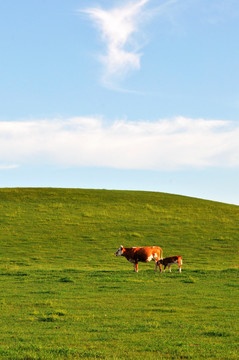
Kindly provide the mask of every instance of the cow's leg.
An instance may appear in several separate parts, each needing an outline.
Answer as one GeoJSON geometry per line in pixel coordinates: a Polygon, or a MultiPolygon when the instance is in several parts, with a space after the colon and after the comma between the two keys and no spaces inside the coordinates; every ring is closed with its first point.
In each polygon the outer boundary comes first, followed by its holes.
{"type": "Polygon", "coordinates": [[[134,266],[134,271],[137,272],[138,272],[138,263],[135,263],[134,266]]]}
{"type": "Polygon", "coordinates": [[[161,264],[157,262],[157,265],[159,268],[160,273],[162,273],[162,265],[161,264]]]}
{"type": "Polygon", "coordinates": [[[157,261],[155,261],[155,272],[157,272],[157,269],[158,265],[157,261]]]}
{"type": "Polygon", "coordinates": [[[163,269],[164,273],[167,266],[166,264],[164,267],[164,271],[163,269]]]}
{"type": "Polygon", "coordinates": [[[171,265],[168,265],[169,271],[170,273],[171,271],[171,265]]]}
{"type": "Polygon", "coordinates": [[[179,273],[181,273],[181,265],[180,260],[178,261],[179,273]]]}

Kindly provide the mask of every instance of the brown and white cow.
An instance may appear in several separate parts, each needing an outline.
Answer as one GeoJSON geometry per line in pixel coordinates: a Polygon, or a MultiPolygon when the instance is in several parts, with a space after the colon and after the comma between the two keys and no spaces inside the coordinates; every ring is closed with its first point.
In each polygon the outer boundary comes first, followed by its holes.
{"type": "Polygon", "coordinates": [[[121,245],[117,251],[115,253],[116,256],[123,256],[130,262],[134,264],[134,271],[138,273],[138,262],[145,262],[145,263],[149,262],[152,260],[156,261],[155,262],[155,273],[157,270],[159,258],[160,260],[163,256],[163,252],[161,248],[156,246],[150,247],[132,247],[126,248],[121,245]]]}
{"type": "Polygon", "coordinates": [[[173,264],[177,264],[179,268],[179,272],[181,273],[181,266],[183,262],[182,261],[182,256],[180,256],[176,255],[178,256],[167,257],[163,259],[158,260],[158,262],[157,263],[160,269],[160,272],[162,272],[162,266],[160,265],[164,265],[164,272],[166,268],[167,266],[169,270],[170,273],[171,271],[171,265],[173,264]]]}

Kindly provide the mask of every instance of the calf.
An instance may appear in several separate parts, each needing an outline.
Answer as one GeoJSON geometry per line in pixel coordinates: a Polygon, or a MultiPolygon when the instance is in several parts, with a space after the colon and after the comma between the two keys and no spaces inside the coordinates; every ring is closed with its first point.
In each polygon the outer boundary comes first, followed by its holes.
{"type": "Polygon", "coordinates": [[[163,252],[161,248],[156,246],[150,247],[134,247],[126,248],[121,245],[117,251],[115,253],[116,256],[123,256],[130,262],[134,264],[134,271],[138,273],[138,262],[144,262],[146,263],[152,261],[150,260],[154,260],[155,264],[155,273],[157,270],[157,266],[159,266],[158,262],[163,256],[163,252]]]}
{"type": "Polygon", "coordinates": [[[161,265],[164,265],[164,272],[167,266],[168,266],[169,270],[170,273],[171,271],[171,265],[173,264],[177,264],[179,268],[179,272],[181,273],[181,266],[183,262],[182,261],[182,256],[180,256],[176,255],[178,256],[167,257],[163,259],[158,260],[157,263],[160,269],[160,272],[162,272],[162,268],[161,265]]]}

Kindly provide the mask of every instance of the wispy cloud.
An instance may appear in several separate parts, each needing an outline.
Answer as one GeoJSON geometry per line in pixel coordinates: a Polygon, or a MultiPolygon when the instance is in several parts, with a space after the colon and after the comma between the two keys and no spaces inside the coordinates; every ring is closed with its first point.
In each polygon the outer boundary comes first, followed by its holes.
{"type": "Polygon", "coordinates": [[[104,10],[100,8],[90,8],[82,11],[88,15],[97,27],[106,46],[106,54],[100,56],[100,59],[104,65],[105,71],[103,80],[106,86],[111,86],[112,84],[113,78],[120,78],[125,75],[128,71],[140,69],[140,58],[142,54],[139,51],[143,45],[142,41],[138,41],[135,36],[139,33],[139,26],[144,17],[143,7],[150,1],[148,0],[143,0],[139,1],[133,2],[132,1],[118,7],[108,10],[104,10]]]}
{"type": "Polygon", "coordinates": [[[9,170],[14,169],[19,167],[19,165],[17,164],[0,164],[0,170],[9,170]]]}
{"type": "Polygon", "coordinates": [[[166,119],[153,122],[144,122],[116,121],[107,126],[100,118],[73,118],[65,120],[53,120],[10,122],[0,122],[0,164],[57,164],[61,166],[86,166],[109,167],[121,169],[150,169],[163,171],[196,168],[218,167],[222,168],[233,167],[239,167],[239,124],[226,121],[222,121],[177,117],[173,119],[166,119]]]}
{"type": "Polygon", "coordinates": [[[185,13],[191,10],[191,14],[201,21],[206,21],[213,24],[230,19],[233,17],[238,17],[239,9],[237,0],[213,0],[209,2],[205,0],[159,0],[125,0],[123,3],[119,1],[119,5],[113,8],[105,9],[98,7],[92,7],[79,11],[86,14],[92,22],[100,35],[102,41],[105,45],[105,49],[98,57],[104,67],[102,79],[103,84],[109,88],[117,91],[130,92],[121,86],[122,81],[130,71],[140,70],[141,66],[142,50],[148,42],[148,38],[144,32],[144,25],[156,18],[166,18],[176,30],[181,27],[185,26],[186,31],[190,31],[187,26],[190,26],[189,18],[185,17],[185,13]]]}

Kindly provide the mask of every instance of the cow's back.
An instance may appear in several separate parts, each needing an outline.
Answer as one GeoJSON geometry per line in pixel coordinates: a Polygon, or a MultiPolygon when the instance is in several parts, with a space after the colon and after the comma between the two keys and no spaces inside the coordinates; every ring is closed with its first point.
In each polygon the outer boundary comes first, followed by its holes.
{"type": "Polygon", "coordinates": [[[155,246],[156,247],[144,247],[136,248],[136,252],[137,260],[141,262],[146,262],[150,261],[154,259],[158,260],[158,259],[160,256],[160,248],[155,246]]]}

